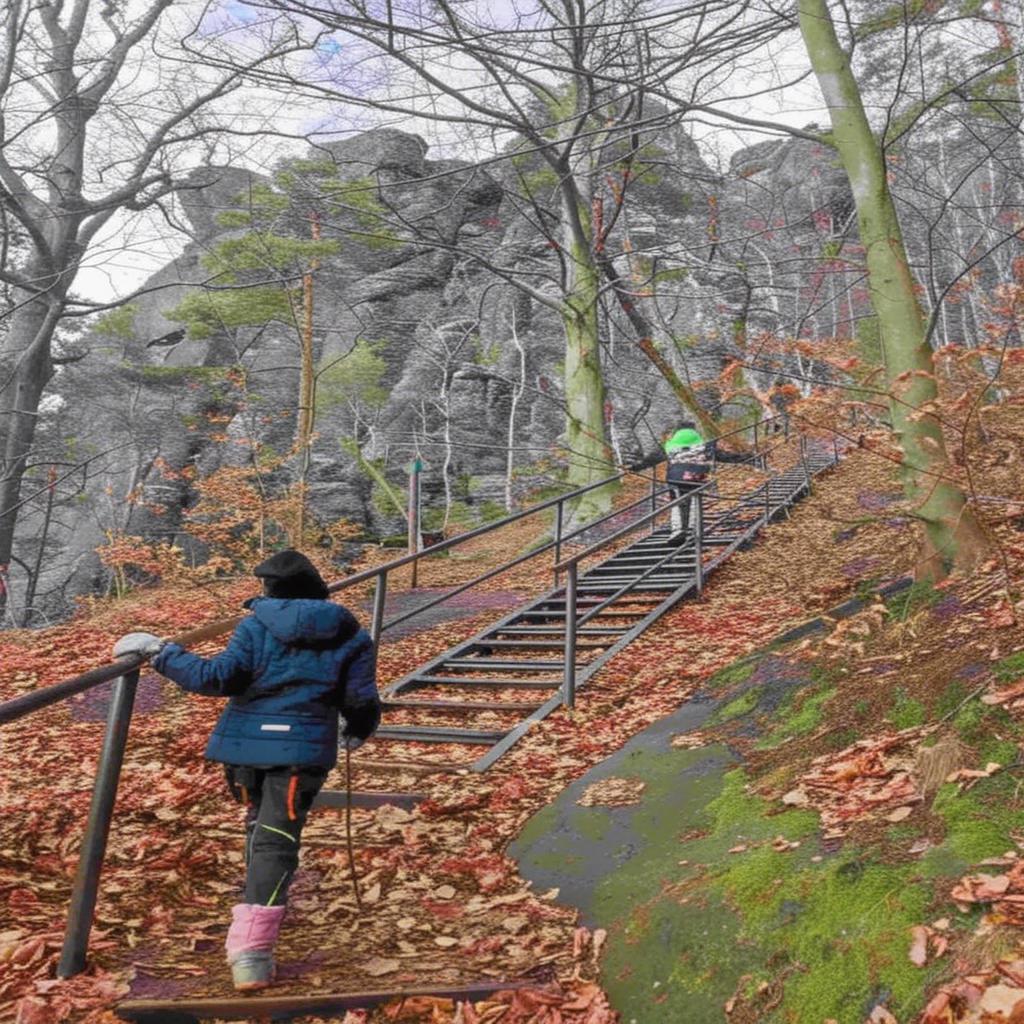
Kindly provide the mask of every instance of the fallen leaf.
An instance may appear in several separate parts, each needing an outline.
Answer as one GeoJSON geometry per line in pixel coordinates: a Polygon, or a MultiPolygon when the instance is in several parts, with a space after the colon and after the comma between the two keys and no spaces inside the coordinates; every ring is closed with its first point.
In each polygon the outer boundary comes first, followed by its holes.
{"type": "Polygon", "coordinates": [[[868,1019],[871,1024],[899,1024],[896,1018],[883,1006],[879,1005],[873,1008],[871,1015],[868,1019]]]}
{"type": "Polygon", "coordinates": [[[903,806],[898,808],[886,816],[885,820],[894,823],[902,821],[909,817],[912,812],[912,808],[908,806],[903,806]]]}
{"type": "Polygon", "coordinates": [[[360,965],[360,969],[365,973],[373,977],[377,977],[397,971],[400,967],[400,961],[393,959],[389,959],[378,957],[374,957],[360,965]]]}
{"type": "Polygon", "coordinates": [[[923,926],[918,925],[911,928],[912,941],[909,953],[909,959],[915,966],[922,967],[927,963],[927,946],[929,934],[928,929],[923,926]]]}
{"type": "Polygon", "coordinates": [[[642,794],[647,784],[641,779],[609,778],[587,786],[582,796],[576,801],[579,806],[587,807],[606,806],[627,806],[640,803],[642,794]]]}
{"type": "Polygon", "coordinates": [[[1001,1014],[1008,1019],[1012,1017],[1016,1007],[1024,1001],[1024,988],[1013,987],[1001,984],[996,984],[987,988],[982,995],[979,1008],[983,1013],[994,1014],[1001,1014]]]}

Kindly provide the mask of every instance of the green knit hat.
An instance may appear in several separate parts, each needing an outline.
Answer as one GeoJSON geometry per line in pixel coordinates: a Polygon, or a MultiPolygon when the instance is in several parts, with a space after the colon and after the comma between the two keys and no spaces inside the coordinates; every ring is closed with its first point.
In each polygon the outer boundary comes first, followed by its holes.
{"type": "Polygon", "coordinates": [[[685,427],[677,430],[668,440],[664,442],[664,450],[669,454],[679,449],[692,447],[700,445],[704,443],[704,439],[699,432],[691,427],[685,427]]]}

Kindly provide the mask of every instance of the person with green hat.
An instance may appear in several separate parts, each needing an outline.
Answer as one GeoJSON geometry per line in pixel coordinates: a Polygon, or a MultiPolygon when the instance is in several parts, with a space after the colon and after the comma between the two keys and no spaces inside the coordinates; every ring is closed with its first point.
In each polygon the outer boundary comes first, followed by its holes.
{"type": "MultiPolygon", "coordinates": [[[[741,453],[733,453],[717,447],[717,441],[705,441],[693,421],[682,421],[674,432],[662,444],[668,460],[666,479],[673,499],[681,498],[698,489],[706,480],[716,461],[725,462],[744,462],[749,460],[749,456],[741,453]]],[[[687,539],[692,498],[687,498],[672,508],[668,541],[668,546],[681,546],[687,539]]]]}

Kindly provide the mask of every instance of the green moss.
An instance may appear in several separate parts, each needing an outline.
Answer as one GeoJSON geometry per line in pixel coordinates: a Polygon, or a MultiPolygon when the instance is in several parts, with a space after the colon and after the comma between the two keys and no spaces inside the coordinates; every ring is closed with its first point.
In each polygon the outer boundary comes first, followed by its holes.
{"type": "Polygon", "coordinates": [[[941,595],[929,581],[917,581],[906,589],[886,599],[886,604],[889,609],[894,620],[902,621],[907,619],[912,614],[933,606],[939,599],[941,595]]]}
{"type": "Polygon", "coordinates": [[[979,747],[979,761],[983,764],[994,762],[1005,766],[1016,762],[1019,758],[1020,751],[1017,743],[1011,740],[992,738],[979,747]]]}
{"type": "MultiPolygon", "coordinates": [[[[640,752],[622,772],[652,780],[627,829],[614,833],[622,809],[586,824],[587,834],[606,833],[613,860],[588,911],[610,932],[601,977],[624,1019],[646,1024],[683,1020],[690,1024],[721,1024],[723,1002],[738,989],[745,1000],[744,1018],[779,1024],[834,1020],[842,1024],[863,1024],[873,996],[879,996],[900,1021],[915,1019],[927,993],[949,968],[941,959],[921,969],[908,960],[909,928],[951,912],[941,895],[948,881],[1013,846],[1009,835],[1021,816],[1015,773],[1003,771],[962,794],[952,784],[941,787],[932,807],[886,829],[883,840],[870,848],[846,847],[840,855],[816,859],[820,821],[813,811],[780,810],[779,801],[765,801],[753,790],[744,768],[725,769],[718,748],[682,752],[662,749],[640,752]],[[918,861],[886,864],[885,851],[936,831],[936,816],[945,827],[944,840],[918,861]],[[767,1010],[759,1005],[758,982],[775,980],[785,973],[781,1003],[767,1010]],[[780,853],[771,844],[780,835],[800,845],[780,853]],[[673,825],[675,842],[666,842],[666,821],[673,825]],[[644,837],[634,845],[624,837],[644,837]]],[[[828,705],[840,686],[836,669],[811,668],[812,685],[794,693],[771,716],[770,740],[812,731],[827,719],[828,705]]],[[[982,759],[1006,763],[1018,757],[1012,724],[1004,711],[972,701],[957,712],[953,726],[979,750],[982,759]]],[[[923,703],[898,690],[888,718],[900,726],[926,719],[923,703]]],[[[759,657],[731,664],[710,680],[719,689],[748,683],[759,657]]],[[[755,710],[761,692],[731,693],[717,720],[728,720],[755,710]]],[[[947,715],[966,697],[963,683],[950,682],[935,703],[947,715]]],[[[757,784],[778,793],[786,787],[785,767],[757,784]]],[[[932,599],[921,589],[899,608],[908,615],[932,599]]],[[[538,820],[537,835],[564,832],[561,821],[538,820]]],[[[878,708],[864,700],[858,714],[876,726],[878,708]]]]}
{"type": "Polygon", "coordinates": [[[818,1021],[833,1018],[844,1024],[860,1024],[864,1017],[866,995],[883,989],[888,992],[887,1006],[901,1019],[908,1019],[920,1009],[928,980],[945,969],[941,964],[924,970],[914,966],[907,957],[909,927],[926,919],[932,897],[931,886],[910,882],[914,869],[848,859],[819,869],[799,873],[780,886],[777,900],[798,902],[800,910],[791,928],[776,930],[782,952],[808,969],[794,974],[787,984],[779,1015],[784,1019],[818,1021]]]}
{"type": "Polygon", "coordinates": [[[753,675],[757,664],[757,659],[737,662],[718,671],[709,678],[707,685],[710,689],[723,688],[744,683],[753,675]]]}
{"type": "Polygon", "coordinates": [[[933,812],[943,818],[947,830],[943,847],[965,868],[983,859],[999,855],[1014,846],[1009,833],[1019,825],[1020,801],[1015,795],[1017,780],[1009,773],[1000,773],[990,778],[982,780],[970,790],[960,793],[955,785],[947,784],[941,787],[932,805],[933,812]]]}
{"type": "Polygon", "coordinates": [[[1024,650],[1011,655],[996,663],[993,670],[996,677],[1000,682],[1010,682],[1024,676],[1024,650]]]}
{"type": "Polygon", "coordinates": [[[708,721],[709,725],[721,724],[746,715],[753,711],[758,706],[760,695],[756,689],[749,689],[743,694],[717,710],[708,721]]]}
{"type": "MultiPolygon", "coordinates": [[[[756,950],[761,965],[801,964],[802,968],[787,979],[782,1005],[766,1021],[819,1021],[832,1018],[844,1024],[862,1024],[865,1001],[868,994],[883,989],[891,993],[888,1004],[903,1020],[920,1008],[928,980],[942,965],[924,971],[911,965],[907,957],[909,927],[927,919],[934,899],[933,881],[922,877],[917,865],[885,865],[869,853],[852,851],[840,859],[811,862],[814,844],[803,843],[800,848],[781,853],[766,844],[710,862],[708,884],[713,905],[721,899],[738,921],[737,946],[756,950]]],[[[715,817],[711,836],[683,847],[683,856],[697,855],[714,842],[756,841],[759,825],[793,840],[806,834],[800,817],[766,815],[767,804],[745,791],[745,774],[738,770],[728,773],[721,795],[708,807],[715,817]]],[[[810,833],[817,830],[816,815],[810,815],[810,833]]]]}
{"type": "Polygon", "coordinates": [[[860,731],[851,727],[832,731],[823,739],[828,749],[835,751],[841,750],[857,741],[862,735],[860,731]]]}
{"type": "Polygon", "coordinates": [[[971,701],[963,706],[952,719],[952,725],[960,737],[969,741],[976,733],[978,728],[985,716],[986,708],[978,702],[971,701]]]}
{"type": "Polygon", "coordinates": [[[921,834],[921,830],[918,825],[907,823],[901,823],[890,826],[886,831],[886,839],[891,843],[902,843],[915,839],[921,834]]]}
{"type": "Polygon", "coordinates": [[[779,814],[767,814],[772,808],[762,798],[748,791],[748,776],[744,769],[738,768],[724,774],[721,792],[706,806],[711,826],[709,839],[711,843],[734,845],[737,839],[771,837],[781,834],[792,840],[812,834],[818,830],[818,816],[815,812],[794,810],[779,814]]]}
{"type": "Polygon", "coordinates": [[[987,706],[978,701],[970,701],[959,710],[952,720],[953,727],[964,741],[973,745],[986,742],[996,732],[1017,732],[1017,726],[1004,708],[987,706]]]}
{"type": "Polygon", "coordinates": [[[962,704],[968,695],[968,690],[960,680],[951,680],[946,686],[936,702],[934,709],[934,717],[943,718],[950,714],[962,704]]]}
{"type": "Polygon", "coordinates": [[[770,749],[789,739],[810,733],[821,724],[825,707],[836,693],[835,687],[828,686],[823,689],[798,692],[785,702],[776,714],[775,719],[777,724],[757,745],[759,749],[770,749]]]}
{"type": "Polygon", "coordinates": [[[895,691],[893,704],[886,716],[887,720],[899,730],[915,727],[923,723],[926,716],[926,709],[920,701],[910,697],[902,687],[898,687],[895,691]]]}

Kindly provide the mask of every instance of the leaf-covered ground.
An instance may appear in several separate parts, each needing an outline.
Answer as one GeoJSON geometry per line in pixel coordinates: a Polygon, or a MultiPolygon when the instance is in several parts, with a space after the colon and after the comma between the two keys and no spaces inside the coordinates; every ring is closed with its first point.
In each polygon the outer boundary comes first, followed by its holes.
{"type": "MultiPolygon", "coordinates": [[[[535,977],[533,991],[464,1008],[436,1003],[379,1009],[368,1019],[601,1024],[615,1019],[596,980],[602,935],[585,933],[555,892],[533,893],[502,852],[529,816],[631,735],[677,707],[712,675],[813,614],[911,569],[915,544],[887,464],[855,450],[839,472],[820,480],[815,497],[716,572],[701,602],[682,605],[610,663],[582,692],[576,711],[552,714],[484,777],[449,771],[381,771],[373,743],[357,756],[357,787],[417,790],[429,798],[417,811],[355,812],[354,828],[364,912],[358,914],[348,875],[341,814],[325,810],[311,817],[280,949],[282,992],[324,992],[535,977]]],[[[242,873],[241,811],[226,799],[219,770],[201,758],[219,703],[184,697],[171,684],[145,676],[122,780],[86,975],[67,982],[54,981],[54,968],[102,730],[102,707],[94,694],[38,714],[4,730],[0,764],[0,900],[7,911],[0,929],[0,1013],[17,1011],[23,1024],[68,1020],[109,1024],[117,998],[230,993],[221,946],[242,873]]],[[[852,744],[879,731],[925,727],[943,707],[927,673],[981,664],[984,673],[1024,643],[1000,593],[1000,568],[995,565],[969,580],[955,581],[927,609],[927,626],[914,599],[875,626],[871,610],[805,652],[836,651],[836,678],[802,702],[763,748],[749,751],[757,791],[780,803],[805,774],[827,775],[830,766],[813,758],[837,755],[840,733],[852,744]]],[[[40,633],[3,637],[1,699],[103,662],[112,640],[131,627],[169,634],[230,609],[251,587],[241,581],[221,590],[92,607],[88,618],[40,633]]],[[[382,649],[382,679],[393,678],[494,618],[493,608],[401,639],[382,649]]],[[[451,585],[505,550],[439,563],[420,582],[429,587],[451,585]]],[[[994,725],[979,717],[983,740],[965,731],[963,768],[998,760],[984,745],[994,725]]],[[[957,717],[975,711],[983,678],[969,675],[957,695],[943,698],[957,717]]],[[[529,593],[544,582],[531,568],[495,582],[490,592],[529,593]]],[[[408,745],[404,757],[457,765],[461,751],[408,745]]],[[[1014,519],[999,521],[1018,572],[1024,555],[1014,519]]],[[[898,826],[866,819],[845,822],[846,835],[898,826]]],[[[917,833],[891,855],[910,858],[917,833]]],[[[825,811],[828,799],[807,795],[808,804],[825,811]]],[[[999,791],[1007,814],[1017,794],[999,791]]],[[[935,935],[928,933],[927,956],[935,956],[935,935]]],[[[1014,743],[1008,723],[997,741],[1014,743]]],[[[523,526],[522,546],[537,535],[523,526]]]]}

